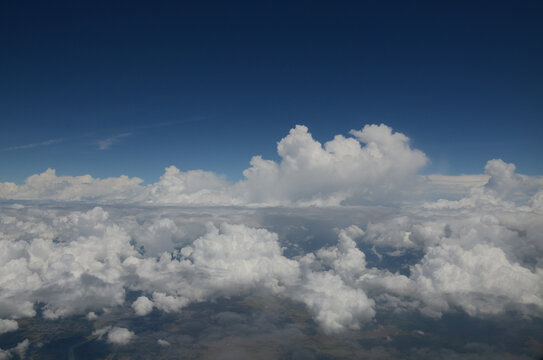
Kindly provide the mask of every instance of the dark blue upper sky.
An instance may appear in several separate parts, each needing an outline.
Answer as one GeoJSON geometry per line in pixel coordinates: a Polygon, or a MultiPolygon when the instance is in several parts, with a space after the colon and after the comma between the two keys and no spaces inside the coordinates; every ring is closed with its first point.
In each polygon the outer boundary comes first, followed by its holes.
{"type": "Polygon", "coordinates": [[[165,166],[174,165],[183,170],[200,168],[226,174],[233,179],[240,177],[252,154],[274,159],[276,143],[296,124],[306,124],[317,140],[325,141],[368,123],[384,123],[409,136],[413,146],[425,152],[432,162],[424,172],[452,174],[481,172],[486,161],[496,157],[516,164],[519,172],[543,175],[543,1],[395,2],[378,1],[222,2],[71,1],[3,1],[0,6],[1,77],[0,86],[0,181],[22,182],[26,177],[52,166],[60,175],[139,176],[150,182],[157,180],[165,166]]]}

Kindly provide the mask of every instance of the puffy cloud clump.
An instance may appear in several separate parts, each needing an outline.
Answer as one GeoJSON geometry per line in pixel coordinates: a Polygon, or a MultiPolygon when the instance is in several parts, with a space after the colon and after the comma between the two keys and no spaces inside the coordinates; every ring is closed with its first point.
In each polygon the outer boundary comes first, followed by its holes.
{"type": "MultiPolygon", "coordinates": [[[[364,254],[357,248],[352,238],[361,236],[364,231],[354,226],[339,232],[340,241],[337,248],[325,248],[312,255],[316,260],[312,266],[302,264],[300,259],[289,258],[284,255],[276,233],[239,224],[208,225],[203,235],[179,249],[173,246],[167,251],[157,254],[150,254],[139,250],[141,245],[127,234],[142,230],[164,222],[163,214],[139,225],[122,211],[119,218],[113,218],[110,213],[98,206],[87,211],[25,207],[11,210],[9,214],[1,217],[20,217],[18,221],[4,220],[1,232],[14,231],[11,238],[1,240],[5,251],[0,255],[5,266],[0,269],[0,314],[16,318],[34,316],[39,303],[44,317],[52,319],[78,314],[86,314],[89,320],[95,319],[97,314],[117,305],[125,305],[125,292],[131,290],[144,292],[131,305],[137,315],[145,316],[155,309],[168,312],[179,311],[191,303],[211,300],[217,298],[264,292],[304,302],[326,332],[335,332],[348,328],[354,328],[374,316],[373,301],[367,297],[362,289],[353,286],[355,280],[365,268],[364,254]],[[24,225],[27,223],[41,224],[38,230],[24,225]],[[25,229],[33,231],[26,234],[25,229]]],[[[168,220],[164,226],[171,230],[178,226],[168,220]]],[[[13,325],[12,320],[4,320],[7,327],[13,325]]]]}
{"type": "Polygon", "coordinates": [[[17,321],[13,320],[5,319],[0,319],[0,334],[6,333],[7,332],[14,331],[18,329],[18,325],[17,321]]]}
{"type": "Polygon", "coordinates": [[[365,323],[375,316],[374,301],[368,297],[362,288],[355,283],[367,271],[364,253],[357,249],[354,239],[363,235],[363,231],[354,225],[348,228],[340,230],[338,245],[320,249],[315,253],[309,253],[299,260],[302,271],[302,278],[299,285],[290,292],[291,297],[306,304],[308,308],[314,315],[316,320],[326,333],[335,333],[350,329],[358,329],[361,323],[365,323]]]}
{"type": "Polygon", "coordinates": [[[415,283],[413,287],[418,297],[422,299],[425,305],[422,312],[431,316],[440,316],[444,312],[448,311],[450,306],[459,306],[471,316],[500,314],[510,309],[516,309],[522,311],[530,311],[530,308],[518,308],[518,306],[528,306],[535,307],[539,313],[543,308],[543,269],[538,269],[534,272],[520,265],[509,261],[502,249],[483,244],[477,245],[470,249],[465,249],[458,245],[444,244],[430,248],[420,263],[414,266],[411,278],[415,283]]]}
{"type": "MultiPolygon", "coordinates": [[[[514,174],[515,167],[500,160],[490,160],[485,168],[489,178],[485,186],[474,188],[468,196],[457,201],[441,200],[404,210],[400,215],[384,221],[368,224],[364,241],[371,244],[399,249],[420,248],[425,254],[416,265],[411,266],[408,283],[400,281],[387,287],[387,291],[402,296],[407,296],[422,302],[420,309],[426,315],[438,317],[446,312],[460,309],[473,316],[486,316],[513,311],[540,316],[543,309],[543,243],[540,238],[543,231],[543,214],[537,206],[539,179],[514,174]]],[[[374,286],[381,284],[385,289],[385,278],[374,277],[371,281],[374,286]]]]}
{"type": "Polygon", "coordinates": [[[55,318],[87,310],[122,304],[124,300],[124,290],[121,276],[122,272],[120,258],[137,253],[130,244],[130,239],[123,229],[107,220],[107,213],[98,207],[85,213],[74,212],[67,216],[55,218],[49,225],[42,228],[54,232],[45,238],[39,236],[14,240],[0,239],[0,244],[4,250],[0,255],[0,260],[3,265],[0,270],[0,316],[20,317],[25,316],[33,316],[35,312],[34,304],[38,302],[46,303],[42,314],[48,318],[55,318]],[[66,234],[55,236],[55,231],[66,232],[66,234]],[[69,238],[63,237],[70,233],[79,234],[69,238]]]}
{"type": "Polygon", "coordinates": [[[126,328],[114,327],[108,333],[107,338],[107,342],[114,344],[123,345],[127,345],[132,339],[135,335],[134,332],[130,331],[126,328]]]}
{"type": "Polygon", "coordinates": [[[144,296],[140,296],[132,305],[132,307],[136,313],[136,314],[140,316],[144,316],[152,312],[154,306],[152,301],[148,299],[148,298],[144,296]]]}
{"type": "Polygon", "coordinates": [[[135,337],[135,333],[125,328],[108,326],[94,331],[93,335],[101,339],[105,336],[108,343],[119,345],[125,345],[129,344],[131,340],[135,337]]]}
{"type": "Polygon", "coordinates": [[[159,181],[146,189],[146,194],[144,198],[144,202],[163,204],[182,204],[233,205],[241,202],[234,197],[231,191],[231,184],[222,177],[212,172],[199,170],[194,170],[182,172],[173,165],[165,169],[165,173],[161,176],[159,181]]]}
{"type": "Polygon", "coordinates": [[[0,199],[31,200],[48,200],[71,201],[89,200],[92,201],[109,201],[113,202],[130,199],[141,192],[140,184],[144,181],[138,177],[130,178],[124,175],[117,178],[96,179],[89,175],[77,176],[57,176],[54,169],[48,169],[40,174],[33,175],[27,178],[24,184],[19,186],[13,183],[0,183],[0,199]]]}
{"type": "Polygon", "coordinates": [[[30,344],[30,340],[29,339],[25,339],[19,343],[14,347],[10,349],[6,350],[0,349],[0,360],[9,359],[13,358],[15,354],[16,358],[24,359],[27,351],[30,344]]]}
{"type": "Polygon", "coordinates": [[[297,125],[289,134],[279,142],[277,147],[281,162],[279,163],[256,156],[251,161],[251,167],[244,171],[246,179],[237,185],[238,191],[244,194],[249,203],[297,204],[336,205],[348,199],[353,202],[366,201],[389,201],[404,188],[408,188],[416,180],[415,173],[426,164],[427,159],[423,152],[409,148],[409,139],[401,133],[394,133],[390,127],[382,125],[366,125],[361,131],[351,130],[353,137],[347,138],[339,134],[324,145],[313,139],[306,126],[297,125]]]}

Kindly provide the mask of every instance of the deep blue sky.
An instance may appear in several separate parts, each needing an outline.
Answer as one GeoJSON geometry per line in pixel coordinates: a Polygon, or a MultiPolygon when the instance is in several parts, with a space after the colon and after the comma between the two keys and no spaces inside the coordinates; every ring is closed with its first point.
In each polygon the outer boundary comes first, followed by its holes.
{"type": "Polygon", "coordinates": [[[0,87],[0,181],[20,181],[51,166],[59,175],[138,176],[149,182],[157,181],[165,166],[174,165],[183,170],[200,168],[226,174],[233,179],[239,178],[253,154],[275,159],[276,143],[296,124],[306,124],[316,139],[325,141],[368,123],[384,123],[411,137],[413,146],[424,151],[432,160],[425,173],[481,173],[485,162],[493,157],[516,163],[519,172],[543,175],[543,1],[436,2],[384,1],[336,2],[245,2],[225,1],[219,5],[210,2],[66,1],[2,1],[0,7],[1,76],[0,87]],[[105,150],[100,150],[97,141],[127,133],[105,150]]]}

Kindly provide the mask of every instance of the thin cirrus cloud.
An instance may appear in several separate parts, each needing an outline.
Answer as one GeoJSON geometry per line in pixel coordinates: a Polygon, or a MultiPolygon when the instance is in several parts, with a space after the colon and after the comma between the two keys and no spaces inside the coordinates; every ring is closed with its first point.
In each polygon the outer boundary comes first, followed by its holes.
{"type": "MultiPolygon", "coordinates": [[[[99,150],[108,150],[114,145],[120,142],[124,139],[135,135],[136,131],[127,131],[122,133],[105,138],[101,139],[96,142],[99,150]]],[[[174,126],[183,123],[201,121],[205,118],[195,118],[193,119],[183,120],[179,120],[160,122],[149,125],[142,125],[131,128],[137,130],[160,128],[174,126]]]]}
{"type": "Polygon", "coordinates": [[[118,143],[123,140],[123,139],[134,135],[133,134],[132,132],[126,132],[128,133],[124,133],[118,134],[113,136],[98,140],[97,145],[99,150],[106,150],[110,149],[113,145],[118,143]]]}
{"type": "Polygon", "coordinates": [[[65,142],[70,138],[54,138],[56,139],[52,139],[37,143],[33,143],[21,145],[14,146],[6,148],[0,150],[2,152],[7,152],[20,150],[37,148],[61,143],[65,142]]]}

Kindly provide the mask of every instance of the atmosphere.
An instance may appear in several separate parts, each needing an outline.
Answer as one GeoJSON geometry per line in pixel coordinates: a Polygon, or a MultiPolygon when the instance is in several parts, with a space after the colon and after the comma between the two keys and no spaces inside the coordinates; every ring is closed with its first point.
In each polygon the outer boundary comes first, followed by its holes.
{"type": "Polygon", "coordinates": [[[0,5],[0,253],[0,359],[319,359],[543,359],[543,1],[291,1],[287,2],[129,1],[2,1],[0,5]]]}
{"type": "Polygon", "coordinates": [[[451,175],[479,173],[488,159],[499,158],[516,164],[520,172],[533,175],[543,174],[541,135],[543,131],[543,25],[543,7],[540,2],[452,2],[448,3],[362,2],[289,2],[281,3],[229,2],[214,4],[203,2],[16,2],[1,4],[2,80],[0,87],[0,116],[3,130],[0,136],[1,180],[21,183],[29,176],[53,167],[60,175],[92,175],[97,177],[138,176],[148,183],[155,182],[167,166],[173,165],[183,170],[202,169],[226,175],[230,179],[239,181],[253,154],[275,159],[275,144],[297,124],[307,126],[320,143],[368,124],[385,124],[407,135],[415,147],[425,152],[430,160],[422,172],[451,175]]]}

